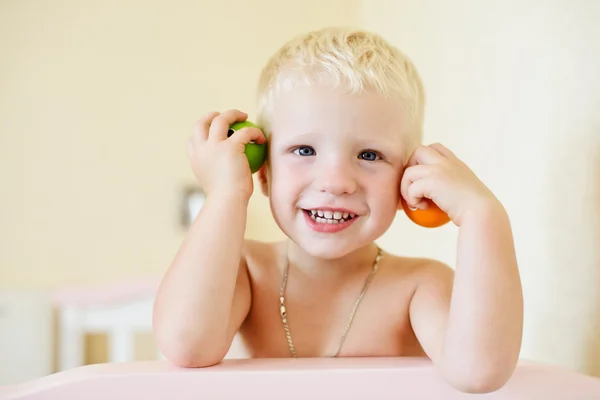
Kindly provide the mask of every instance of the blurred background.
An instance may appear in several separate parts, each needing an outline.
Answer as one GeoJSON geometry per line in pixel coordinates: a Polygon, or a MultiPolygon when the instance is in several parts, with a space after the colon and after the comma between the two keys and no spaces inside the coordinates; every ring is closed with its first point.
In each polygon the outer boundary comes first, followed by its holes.
{"type": "MultiPolygon", "coordinates": [[[[512,221],[525,294],[525,331],[521,358],[554,364],[600,377],[600,23],[600,2],[593,0],[485,0],[371,0],[73,1],[1,0],[0,9],[0,183],[0,384],[14,383],[83,364],[158,357],[150,332],[152,296],[186,232],[186,211],[201,207],[201,197],[192,197],[195,182],[187,161],[186,141],[196,120],[208,111],[238,108],[254,116],[255,85],[262,65],[277,48],[295,34],[331,25],[353,25],[381,33],[411,57],[423,75],[427,96],[425,142],[441,141],[466,162],[505,204],[512,221]]],[[[431,230],[417,227],[401,214],[379,244],[392,253],[436,257],[454,266],[457,231],[453,225],[431,230]]],[[[270,215],[267,201],[257,190],[251,202],[246,236],[269,241],[283,238],[270,215]]]]}

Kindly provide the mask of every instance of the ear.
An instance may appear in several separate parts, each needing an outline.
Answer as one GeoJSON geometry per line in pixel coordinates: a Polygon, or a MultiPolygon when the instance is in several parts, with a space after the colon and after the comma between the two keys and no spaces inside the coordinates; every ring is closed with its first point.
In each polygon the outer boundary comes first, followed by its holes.
{"type": "Polygon", "coordinates": [[[267,163],[265,162],[257,172],[257,176],[258,178],[261,191],[264,196],[268,196],[269,191],[268,186],[267,167],[267,163]]]}
{"type": "Polygon", "coordinates": [[[402,167],[402,168],[398,186],[398,197],[397,210],[403,213],[405,213],[405,211],[404,207],[402,203],[403,197],[402,199],[401,187],[400,187],[405,170],[405,166],[402,167]]]}

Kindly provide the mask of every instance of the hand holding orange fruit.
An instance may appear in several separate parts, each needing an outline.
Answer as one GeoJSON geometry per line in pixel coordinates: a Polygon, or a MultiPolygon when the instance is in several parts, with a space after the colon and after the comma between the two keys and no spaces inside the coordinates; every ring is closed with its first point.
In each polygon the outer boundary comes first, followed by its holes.
{"type": "Polygon", "coordinates": [[[410,208],[404,199],[405,198],[401,198],[402,207],[407,217],[415,223],[423,227],[430,228],[438,227],[444,225],[450,221],[449,216],[432,202],[427,199],[427,209],[410,208]]]}
{"type": "Polygon", "coordinates": [[[489,209],[490,204],[500,204],[489,190],[461,160],[451,151],[439,143],[418,147],[413,153],[406,164],[401,183],[401,207],[409,218],[418,225],[425,227],[438,227],[452,221],[459,227],[466,215],[476,215],[481,210],[489,209]]]}

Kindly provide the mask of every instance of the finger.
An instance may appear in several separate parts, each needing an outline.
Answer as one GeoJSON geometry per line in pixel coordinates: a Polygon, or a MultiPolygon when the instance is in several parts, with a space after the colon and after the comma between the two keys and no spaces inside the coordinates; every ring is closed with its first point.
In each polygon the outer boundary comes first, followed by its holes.
{"type": "Polygon", "coordinates": [[[424,210],[428,208],[427,200],[430,195],[427,190],[429,184],[426,179],[421,179],[414,182],[407,187],[407,195],[405,198],[407,205],[412,209],[422,209],[424,210]]]}
{"type": "Polygon", "coordinates": [[[456,156],[451,150],[444,146],[440,143],[433,143],[429,145],[429,147],[434,149],[439,153],[444,156],[450,158],[456,158],[456,156]]]}
{"type": "Polygon", "coordinates": [[[444,160],[445,157],[433,148],[428,146],[419,146],[411,155],[406,165],[407,168],[416,165],[431,164],[435,164],[444,160]]]}
{"type": "Polygon", "coordinates": [[[215,111],[207,114],[200,119],[194,124],[193,129],[193,136],[195,140],[208,140],[209,129],[212,122],[214,118],[221,114],[215,111]]]}
{"type": "Polygon", "coordinates": [[[231,109],[233,110],[228,110],[222,113],[213,120],[209,132],[209,139],[214,139],[219,141],[227,139],[227,135],[230,125],[236,122],[241,122],[246,120],[249,114],[247,114],[235,109],[231,109]]]}
{"type": "Polygon", "coordinates": [[[252,141],[258,144],[262,144],[266,142],[266,138],[261,130],[257,128],[253,127],[243,127],[228,139],[240,144],[244,145],[252,141]]]}
{"type": "Polygon", "coordinates": [[[411,186],[416,182],[427,177],[431,175],[431,166],[427,165],[417,165],[410,167],[405,170],[401,179],[400,188],[401,196],[406,200],[409,196],[408,190],[410,186],[411,186]]]}

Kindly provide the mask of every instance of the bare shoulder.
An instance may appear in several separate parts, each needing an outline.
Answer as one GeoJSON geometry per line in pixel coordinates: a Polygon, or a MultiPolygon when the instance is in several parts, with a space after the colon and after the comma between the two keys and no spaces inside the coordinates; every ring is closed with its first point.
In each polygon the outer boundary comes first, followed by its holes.
{"type": "Polygon", "coordinates": [[[387,276],[394,281],[401,281],[410,283],[416,291],[418,287],[435,285],[447,286],[452,284],[454,277],[454,270],[449,266],[441,261],[429,258],[409,257],[399,256],[385,252],[387,276]]]}
{"type": "Polygon", "coordinates": [[[243,243],[242,252],[243,257],[249,261],[250,263],[255,262],[266,261],[278,256],[281,252],[281,243],[277,242],[266,242],[250,239],[245,239],[243,243]]]}
{"type": "Polygon", "coordinates": [[[431,357],[439,353],[439,338],[443,336],[444,324],[448,316],[453,288],[454,276],[454,270],[444,263],[440,261],[428,258],[416,258],[389,256],[389,273],[395,276],[387,281],[393,281],[396,291],[400,286],[406,294],[405,301],[411,326],[424,351],[431,357]]]}
{"type": "Polygon", "coordinates": [[[281,242],[264,242],[256,240],[246,239],[243,244],[242,253],[242,257],[250,275],[257,278],[265,274],[270,275],[274,273],[277,274],[281,263],[281,258],[283,254],[283,247],[281,242]]]}
{"type": "Polygon", "coordinates": [[[423,350],[431,359],[435,359],[439,356],[442,343],[440,338],[444,337],[445,322],[448,316],[452,293],[454,277],[454,270],[443,262],[429,258],[398,257],[391,255],[388,258],[389,267],[385,269],[395,276],[387,279],[394,282],[395,289],[399,292],[398,288],[403,288],[405,294],[404,301],[407,319],[416,339],[423,350]]]}

